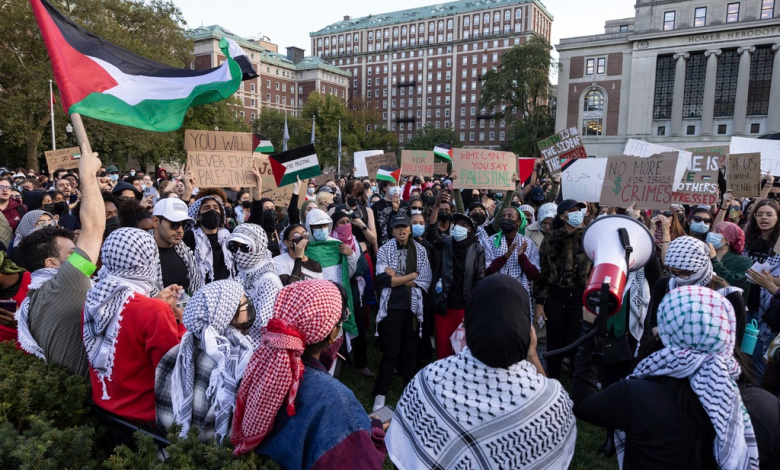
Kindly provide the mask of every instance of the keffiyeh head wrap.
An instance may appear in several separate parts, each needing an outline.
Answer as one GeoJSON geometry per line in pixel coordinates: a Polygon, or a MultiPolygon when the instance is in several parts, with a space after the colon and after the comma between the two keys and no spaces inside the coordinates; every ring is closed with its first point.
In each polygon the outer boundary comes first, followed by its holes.
{"type": "MultiPolygon", "coordinates": [[[[200,227],[196,227],[193,231],[196,246],[194,251],[195,261],[200,272],[201,278],[205,283],[214,280],[213,251],[206,235],[200,227]]],[[[203,203],[208,200],[216,201],[220,208],[219,212],[221,217],[217,235],[218,242],[222,246],[230,233],[227,229],[223,228],[225,221],[225,209],[223,204],[218,198],[211,196],[205,196],[195,201],[188,209],[188,216],[196,220],[200,213],[200,208],[203,203]]]]}
{"type": "Polygon", "coordinates": [[[658,310],[658,330],[665,349],[655,352],[638,364],[633,374],[637,378],[664,376],[689,379],[692,391],[697,395],[715,430],[714,456],[720,468],[744,470],[758,468],[758,452],[754,432],[750,418],[742,402],[740,393],[735,381],[741,373],[741,368],[733,356],[736,334],[736,322],[734,310],[729,300],[713,290],[699,286],[683,286],[668,293],[663,299],[658,310]]]}
{"type": "Polygon", "coordinates": [[[103,266],[99,272],[97,283],[88,291],[83,313],[83,339],[89,362],[103,386],[103,400],[109,400],[104,381],[111,378],[114,361],[116,340],[119,332],[122,313],[128,301],[137,293],[145,296],[154,295],[159,288],[156,281],[156,272],[159,261],[159,252],[154,238],[145,231],[134,228],[120,228],[111,233],[105,241],[101,251],[103,266]]]}
{"type": "Polygon", "coordinates": [[[182,425],[181,436],[186,436],[191,424],[195,383],[195,351],[198,347],[217,364],[212,371],[206,395],[215,410],[215,426],[217,442],[221,442],[227,435],[229,430],[228,425],[235,405],[237,386],[252,355],[253,347],[248,338],[230,325],[239,307],[244,291],[242,285],[235,281],[224,280],[211,283],[200,289],[191,299],[184,310],[183,322],[187,330],[181,341],[171,379],[171,398],[175,423],[182,425]]]}
{"type": "Polygon", "coordinates": [[[14,246],[18,246],[23,237],[42,227],[36,227],[37,222],[42,215],[47,215],[54,220],[53,216],[49,212],[42,210],[33,210],[28,212],[23,216],[18,225],[15,233],[14,246]]]}
{"type": "Polygon", "coordinates": [[[188,216],[193,219],[197,220],[197,219],[200,214],[200,208],[202,204],[208,200],[212,200],[218,203],[220,210],[220,217],[221,217],[219,226],[221,227],[225,225],[225,211],[224,204],[217,197],[211,196],[205,196],[198,199],[188,208],[188,216]]]}
{"type": "Polygon", "coordinates": [[[690,285],[707,286],[712,279],[713,271],[709,249],[704,243],[699,240],[689,236],[683,236],[677,238],[670,243],[667,251],[664,264],[669,268],[673,268],[694,273],[686,279],[682,279],[677,277],[672,277],[669,282],[669,289],[672,290],[683,285],[690,285]]]}
{"type": "Polygon", "coordinates": [[[531,221],[528,223],[532,223],[536,221],[535,216],[535,209],[531,206],[527,204],[523,204],[518,207],[519,210],[525,212],[529,212],[532,214],[531,221]]]}
{"type": "Polygon", "coordinates": [[[713,228],[718,230],[730,245],[732,251],[738,255],[742,254],[745,244],[745,235],[742,229],[736,224],[729,222],[720,222],[715,224],[713,228]]]}
{"type": "Polygon", "coordinates": [[[285,401],[287,413],[291,416],[295,414],[294,404],[298,388],[305,369],[300,358],[306,346],[322,341],[333,329],[341,317],[342,309],[341,293],[331,281],[309,280],[294,283],[281,290],[274,311],[274,316],[264,331],[262,343],[253,355],[247,368],[239,390],[232,426],[231,441],[235,446],[234,454],[239,455],[254,449],[266,436],[272,428],[276,414],[285,401]]]}

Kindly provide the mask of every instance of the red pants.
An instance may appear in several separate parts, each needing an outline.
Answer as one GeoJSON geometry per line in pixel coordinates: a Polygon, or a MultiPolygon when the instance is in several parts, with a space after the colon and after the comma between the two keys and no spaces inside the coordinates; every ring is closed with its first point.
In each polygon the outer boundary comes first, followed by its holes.
{"type": "Polygon", "coordinates": [[[446,312],[446,316],[435,315],[435,331],[436,339],[437,359],[443,359],[455,354],[450,341],[450,338],[464,318],[465,309],[452,309],[448,308],[446,312]]]}

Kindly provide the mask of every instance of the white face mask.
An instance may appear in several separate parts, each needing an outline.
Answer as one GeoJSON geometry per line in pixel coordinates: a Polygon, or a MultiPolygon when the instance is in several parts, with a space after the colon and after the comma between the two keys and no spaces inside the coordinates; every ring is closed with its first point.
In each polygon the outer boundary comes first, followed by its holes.
{"type": "Polygon", "coordinates": [[[388,193],[390,196],[391,197],[400,196],[401,194],[401,188],[398,186],[393,186],[388,189],[388,193]]]}

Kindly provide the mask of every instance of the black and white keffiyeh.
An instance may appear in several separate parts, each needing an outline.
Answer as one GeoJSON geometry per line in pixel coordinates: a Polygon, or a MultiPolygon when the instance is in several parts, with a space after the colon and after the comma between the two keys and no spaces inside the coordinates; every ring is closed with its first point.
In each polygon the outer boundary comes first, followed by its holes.
{"type": "Polygon", "coordinates": [[[686,279],[682,279],[677,277],[672,277],[669,282],[669,290],[673,290],[680,286],[687,285],[692,285],[707,286],[712,279],[713,274],[713,270],[708,246],[701,241],[689,236],[683,236],[675,239],[669,244],[665,258],[664,263],[667,268],[674,268],[694,273],[686,279]]]}
{"type": "MultiPolygon", "coordinates": [[[[421,326],[423,322],[423,291],[427,291],[432,280],[432,274],[425,248],[411,239],[409,242],[415,244],[416,258],[418,276],[414,281],[417,286],[411,288],[411,310],[417,317],[421,326]]],[[[408,250],[399,250],[396,240],[392,239],[380,247],[377,255],[376,274],[383,274],[386,268],[390,268],[400,275],[405,274],[406,266],[406,254],[408,250]]],[[[383,288],[381,293],[379,307],[376,319],[377,324],[387,316],[387,310],[391,289],[383,288]]]]}
{"type": "Polygon", "coordinates": [[[170,387],[174,421],[181,425],[181,436],[185,437],[190,427],[193,413],[193,399],[196,373],[194,360],[195,350],[199,348],[213,360],[216,364],[210,375],[209,387],[206,392],[206,397],[214,409],[216,440],[219,444],[229,434],[229,423],[235,404],[238,383],[242,377],[254,349],[248,338],[230,325],[239,307],[244,290],[240,283],[230,280],[221,280],[209,284],[197,291],[185,308],[183,316],[183,322],[187,330],[181,341],[172,374],[170,387]]]}
{"type": "MultiPolygon", "coordinates": [[[[629,302],[629,332],[638,342],[641,338],[643,333],[645,319],[647,311],[647,307],[650,303],[651,295],[649,283],[646,280],[644,268],[630,273],[629,273],[626,285],[624,291],[630,293],[629,302]]],[[[635,351],[635,356],[638,351],[639,344],[637,344],[637,351],[635,351]]]]}
{"type": "MultiPolygon", "coordinates": [[[[200,272],[200,276],[204,283],[214,279],[213,252],[211,245],[206,235],[200,227],[193,228],[193,233],[195,240],[195,261],[200,272]]],[[[227,229],[223,228],[225,221],[225,210],[224,206],[220,200],[211,196],[206,196],[195,201],[188,209],[188,216],[194,219],[198,217],[201,205],[208,200],[213,200],[217,202],[220,208],[221,219],[217,234],[218,243],[223,246],[230,233],[227,229]]]]}
{"type": "MultiPolygon", "coordinates": [[[[655,352],[638,364],[631,377],[640,378],[660,376],[689,379],[692,391],[697,395],[715,430],[714,455],[720,469],[749,470],[758,469],[758,450],[751,420],[742,402],[736,381],[742,370],[733,355],[736,338],[736,317],[730,301],[720,294],[708,288],[697,286],[683,286],[668,293],[659,305],[658,314],[658,331],[665,349],[655,352]]],[[[616,431],[616,445],[621,468],[626,435],[624,431],[616,431]]]]}
{"type": "MultiPolygon", "coordinates": [[[[17,322],[17,338],[20,345],[24,351],[35,356],[40,359],[46,361],[46,359],[44,351],[33,337],[31,333],[29,321],[29,313],[30,299],[28,294],[25,298],[15,314],[15,319],[17,322]]],[[[54,277],[59,270],[55,268],[42,268],[31,273],[31,280],[28,289],[32,291],[37,289],[47,281],[54,277]]]]}
{"type": "Polygon", "coordinates": [[[535,214],[535,209],[531,206],[527,204],[523,204],[519,206],[518,207],[519,210],[525,212],[530,212],[532,216],[528,223],[530,224],[536,221],[535,214]]]}
{"type": "Polygon", "coordinates": [[[385,440],[390,458],[398,468],[483,469],[567,469],[574,453],[576,437],[576,420],[572,411],[572,402],[560,383],[538,374],[535,367],[526,361],[521,361],[505,369],[490,367],[475,358],[467,346],[457,355],[432,363],[419,372],[405,389],[399,402],[385,440]]]}
{"type": "Polygon", "coordinates": [[[102,400],[109,400],[104,380],[111,378],[116,348],[116,341],[120,328],[122,313],[128,301],[138,294],[146,296],[155,295],[160,288],[156,281],[156,273],[159,263],[159,253],[154,238],[145,231],[135,228],[120,228],[111,233],[105,241],[101,250],[102,267],[98,274],[98,282],[88,291],[83,314],[83,339],[89,361],[103,387],[102,400]]]}
{"type": "MultiPolygon", "coordinates": [[[[492,262],[497,258],[504,255],[508,249],[506,238],[502,233],[498,233],[489,238],[488,242],[484,244],[486,267],[489,267],[492,262]],[[495,242],[499,239],[499,243],[495,242]]],[[[517,251],[506,261],[500,272],[506,274],[518,280],[529,293],[531,292],[531,283],[523,271],[518,261],[517,251]]],[[[526,245],[525,254],[529,261],[539,270],[540,268],[540,263],[537,245],[529,238],[517,233],[513,243],[516,242],[519,248],[525,241],[526,245]]]]}
{"type": "Polygon", "coordinates": [[[261,332],[273,315],[273,309],[279,292],[283,287],[274,265],[271,253],[267,248],[268,243],[267,234],[260,225],[245,223],[236,227],[223,245],[226,262],[230,268],[231,276],[242,283],[247,293],[253,300],[257,313],[257,319],[247,333],[255,348],[261,343],[261,332]],[[250,250],[247,254],[239,250],[234,254],[227,250],[227,244],[231,240],[250,246],[250,250]]]}
{"type": "MultiPolygon", "coordinates": [[[[189,287],[189,291],[192,293],[197,292],[204,284],[195,260],[193,253],[185,243],[181,242],[172,246],[174,250],[184,263],[188,271],[189,287]]],[[[157,281],[160,287],[164,287],[161,265],[158,265],[157,274],[157,281]]],[[[153,236],[153,229],[148,232],[153,236]]]]}
{"type": "Polygon", "coordinates": [[[22,218],[18,224],[15,233],[14,242],[14,246],[18,246],[24,236],[25,236],[42,227],[36,227],[36,224],[42,215],[47,215],[54,220],[53,215],[46,211],[42,210],[33,210],[26,213],[22,218]]]}

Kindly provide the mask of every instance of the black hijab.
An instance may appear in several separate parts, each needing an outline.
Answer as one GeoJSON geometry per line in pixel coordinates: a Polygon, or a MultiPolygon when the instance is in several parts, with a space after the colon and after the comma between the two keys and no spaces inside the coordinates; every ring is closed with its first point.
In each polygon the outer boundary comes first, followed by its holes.
{"type": "Polygon", "coordinates": [[[24,193],[22,197],[23,203],[27,208],[28,211],[42,209],[42,200],[45,195],[45,191],[37,190],[29,191],[24,193]]]}
{"type": "Polygon", "coordinates": [[[482,280],[473,290],[466,304],[464,321],[467,345],[474,357],[491,367],[506,369],[510,366],[526,359],[531,340],[530,297],[520,282],[510,276],[498,273],[482,280]]]}

